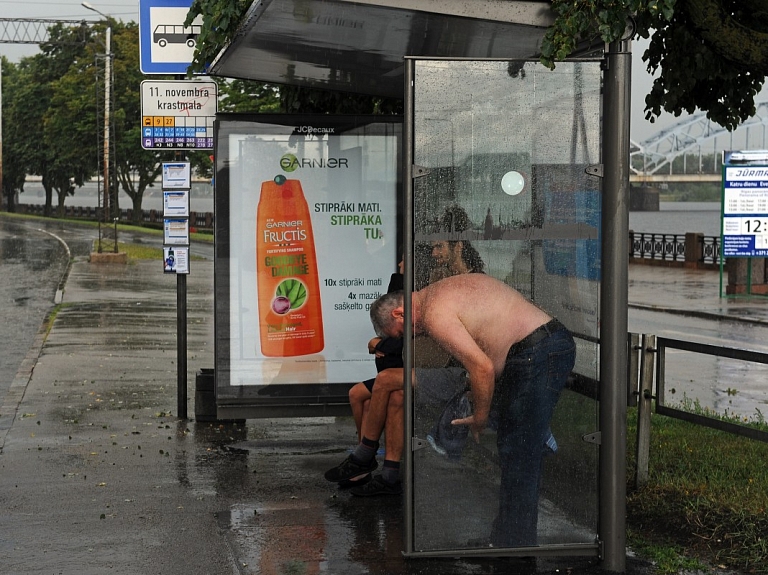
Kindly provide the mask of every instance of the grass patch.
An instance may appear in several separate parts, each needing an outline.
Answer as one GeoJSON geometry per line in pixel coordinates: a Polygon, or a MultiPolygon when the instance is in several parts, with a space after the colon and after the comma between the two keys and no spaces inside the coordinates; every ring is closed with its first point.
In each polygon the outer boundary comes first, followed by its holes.
{"type": "Polygon", "coordinates": [[[126,244],[118,241],[118,251],[126,253],[128,256],[129,260],[155,260],[162,261],[163,257],[163,248],[147,246],[139,244],[126,244]]]}
{"type": "Polygon", "coordinates": [[[54,324],[56,318],[59,312],[64,308],[69,307],[73,305],[72,303],[62,303],[55,305],[46,317],[44,321],[44,340],[46,340],[54,324]]]}
{"type": "MultiPolygon", "coordinates": [[[[148,246],[141,244],[130,244],[118,242],[118,252],[127,254],[129,261],[134,260],[157,260],[162,261],[163,257],[163,248],[148,246]]],[[[111,252],[115,249],[112,241],[106,241],[102,239],[102,250],[105,252],[111,252]]],[[[190,260],[197,261],[205,260],[206,259],[198,255],[190,254],[190,260]]],[[[97,240],[95,239],[93,249],[95,252],[97,248],[97,240]]]]}
{"type": "Polygon", "coordinates": [[[706,564],[697,559],[685,556],[685,550],[678,546],[653,543],[647,540],[642,534],[636,533],[629,527],[627,535],[633,550],[640,556],[654,563],[656,567],[656,572],[660,574],[676,574],[683,570],[692,571],[707,571],[706,564]]]}
{"type": "MultiPolygon", "coordinates": [[[[627,508],[629,544],[647,557],[679,555],[681,559],[700,560],[710,564],[751,573],[768,574],[768,465],[768,444],[676,419],[653,414],[652,418],[649,475],[649,481],[641,489],[628,488],[627,508]]],[[[636,410],[630,409],[628,421],[628,478],[634,478],[635,467],[636,410]]],[[[665,560],[672,572],[679,568],[672,561],[665,560]]],[[[765,427],[764,423],[756,420],[752,425],[765,427]]]]}
{"type": "MultiPolygon", "coordinates": [[[[68,218],[48,217],[30,214],[4,212],[0,212],[0,217],[4,217],[29,220],[53,220],[75,224],[87,227],[98,228],[99,223],[91,220],[75,218],[68,218]]],[[[142,226],[129,223],[118,223],[118,236],[120,231],[131,231],[145,233],[150,235],[163,236],[163,231],[157,227],[158,223],[153,227],[142,226]]],[[[197,231],[190,234],[190,240],[213,243],[214,241],[214,234],[209,231],[197,231]]]]}

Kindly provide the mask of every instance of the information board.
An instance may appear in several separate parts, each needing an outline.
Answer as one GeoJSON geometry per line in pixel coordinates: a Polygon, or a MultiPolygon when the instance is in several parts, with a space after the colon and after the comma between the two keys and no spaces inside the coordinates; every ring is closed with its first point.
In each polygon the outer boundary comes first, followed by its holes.
{"type": "Polygon", "coordinates": [[[375,336],[369,316],[370,305],[386,290],[398,263],[398,202],[401,119],[319,116],[304,120],[293,116],[248,117],[220,115],[217,119],[216,168],[216,278],[217,400],[219,406],[231,396],[239,403],[269,401],[270,393],[260,388],[292,388],[284,393],[307,393],[307,388],[320,384],[325,394],[337,384],[346,409],[348,385],[375,376],[374,358],[368,351],[367,342],[375,336]]]}
{"type": "Polygon", "coordinates": [[[164,218],[164,244],[169,245],[179,245],[188,246],[190,242],[189,237],[189,222],[188,218],[164,218]]]}
{"type": "Polygon", "coordinates": [[[723,153],[722,231],[722,257],[768,257],[768,151],[728,151],[723,153]]]}
{"type": "Polygon", "coordinates": [[[142,139],[142,148],[147,149],[167,148],[178,149],[213,149],[213,124],[217,110],[217,86],[216,82],[199,80],[155,81],[148,80],[141,82],[142,139]]]}
{"type": "Polygon", "coordinates": [[[190,213],[189,206],[189,189],[183,190],[164,190],[163,195],[164,217],[189,217],[190,213]]]}

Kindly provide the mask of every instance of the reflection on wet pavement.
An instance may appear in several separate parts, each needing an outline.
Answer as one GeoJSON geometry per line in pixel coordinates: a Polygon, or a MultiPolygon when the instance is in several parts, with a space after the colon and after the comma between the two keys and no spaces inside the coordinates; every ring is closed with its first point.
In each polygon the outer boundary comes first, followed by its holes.
{"type": "Polygon", "coordinates": [[[47,314],[53,308],[56,291],[69,263],[65,246],[52,235],[26,227],[6,218],[0,218],[0,321],[6,327],[5,337],[0,338],[0,405],[47,314]]]}

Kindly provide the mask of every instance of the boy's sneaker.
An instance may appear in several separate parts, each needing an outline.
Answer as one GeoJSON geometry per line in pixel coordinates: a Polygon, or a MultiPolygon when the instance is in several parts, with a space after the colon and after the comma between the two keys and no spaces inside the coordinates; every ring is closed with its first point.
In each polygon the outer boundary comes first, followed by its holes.
{"type": "Polygon", "coordinates": [[[338,482],[339,489],[348,489],[354,487],[361,486],[369,482],[373,474],[369,473],[356,480],[345,480],[338,482]]]}
{"type": "Polygon", "coordinates": [[[384,480],[381,474],[377,474],[371,478],[371,480],[364,485],[352,488],[349,492],[355,496],[367,497],[385,495],[400,495],[402,492],[402,485],[400,481],[393,483],[389,483],[384,480]]]}
{"type": "Polygon", "coordinates": [[[375,457],[368,462],[364,463],[353,460],[353,455],[349,455],[341,464],[325,472],[324,476],[326,480],[333,482],[339,482],[351,480],[357,480],[377,469],[378,465],[375,457]]]}

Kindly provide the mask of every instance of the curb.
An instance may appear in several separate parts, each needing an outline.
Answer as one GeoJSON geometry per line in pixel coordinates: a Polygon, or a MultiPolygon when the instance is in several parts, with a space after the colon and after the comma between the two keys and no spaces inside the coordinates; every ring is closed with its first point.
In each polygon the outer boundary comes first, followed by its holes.
{"type": "Polygon", "coordinates": [[[19,407],[23,399],[44,345],[52,312],[49,312],[42,324],[16,375],[10,385],[0,409],[0,454],[2,454],[7,434],[12,427],[18,414],[19,407]]]}
{"type": "Polygon", "coordinates": [[[694,310],[683,310],[647,304],[629,303],[628,308],[672,314],[677,315],[722,321],[726,321],[759,325],[768,325],[768,319],[758,319],[744,316],[730,315],[719,313],[694,310]]]}

